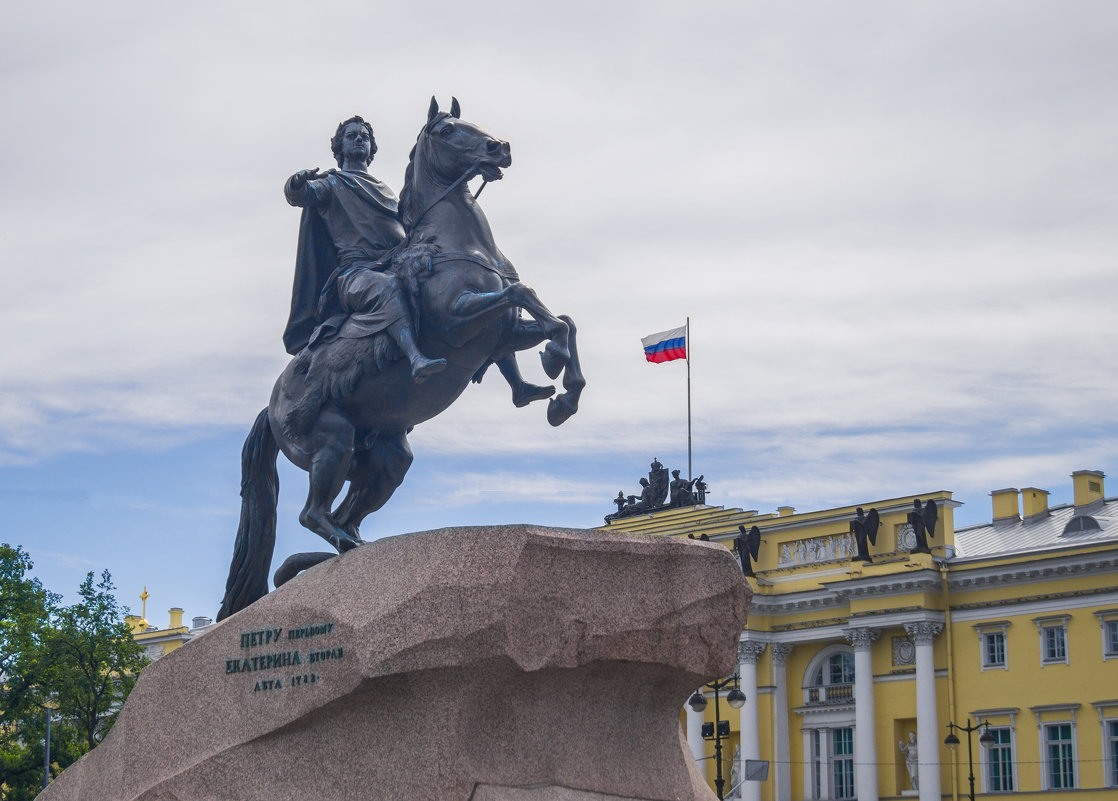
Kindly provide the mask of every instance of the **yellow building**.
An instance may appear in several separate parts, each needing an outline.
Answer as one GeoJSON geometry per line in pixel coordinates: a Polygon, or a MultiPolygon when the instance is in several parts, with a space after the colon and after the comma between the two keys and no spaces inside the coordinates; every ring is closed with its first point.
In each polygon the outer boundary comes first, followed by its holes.
{"type": "Polygon", "coordinates": [[[174,607],[168,610],[169,626],[162,629],[150,624],[146,616],[146,604],[150,595],[145,588],[139,597],[142,603],[142,615],[125,615],[125,622],[131,629],[133,637],[145,650],[145,655],[151,662],[180,647],[193,637],[198,635],[213,623],[209,617],[194,617],[190,628],[183,624],[184,609],[174,607]]]}
{"type": "MultiPolygon", "coordinates": [[[[955,530],[951,492],[942,491],[862,503],[866,512],[875,508],[881,520],[868,564],[858,560],[852,525],[858,511],[854,506],[802,513],[785,506],[774,514],[701,506],[660,510],[609,521],[603,529],[701,537],[730,547],[740,528],[758,527],[762,539],[750,583],[755,593],[748,623],[739,643],[739,684],[747,699],[740,710],[728,707],[723,689],[719,712],[731,723],[722,748],[726,798],[772,801],[811,799],[955,799],[968,796],[968,738],[973,752],[975,794],[1028,793],[1044,799],[1118,798],[1118,499],[1105,499],[1103,472],[1087,470],[1073,473],[1074,503],[1049,508],[1046,491],[1032,487],[992,491],[992,522],[955,530]],[[936,502],[938,516],[927,554],[915,552],[915,534],[908,518],[916,499],[936,502]],[[955,729],[960,745],[953,751],[944,745],[950,725],[978,727],[974,734],[955,729]]],[[[703,723],[714,723],[713,702],[701,714],[686,708],[687,739],[714,787],[713,744],[703,739],[703,723]]]]}

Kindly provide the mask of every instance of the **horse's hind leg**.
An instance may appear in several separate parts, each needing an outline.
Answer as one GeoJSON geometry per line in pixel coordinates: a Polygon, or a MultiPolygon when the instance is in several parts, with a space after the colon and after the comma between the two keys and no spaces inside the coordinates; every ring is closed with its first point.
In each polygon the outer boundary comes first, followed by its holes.
{"type": "Polygon", "coordinates": [[[350,475],[350,488],[334,515],[339,526],[353,538],[360,540],[359,527],[364,518],[384,505],[401,483],[412,462],[413,456],[404,431],[378,436],[372,447],[357,454],[350,475]]]}
{"type": "Polygon", "coordinates": [[[535,401],[549,398],[557,391],[553,385],[542,386],[533,384],[525,380],[520,371],[515,354],[509,354],[499,359],[496,363],[499,370],[512,390],[512,399],[515,407],[521,408],[535,401]]]}
{"type": "Polygon", "coordinates": [[[359,538],[353,537],[336,524],[331,513],[331,509],[345,482],[354,451],[355,429],[347,419],[335,410],[328,408],[319,415],[309,436],[311,457],[309,468],[309,489],[307,501],[299,516],[300,524],[323,537],[341,552],[357,546],[361,542],[359,538]]]}
{"type": "Polygon", "coordinates": [[[522,376],[516,358],[516,352],[533,348],[546,338],[543,328],[537,321],[517,321],[516,325],[504,336],[495,348],[492,358],[511,389],[514,406],[521,408],[537,400],[547,399],[555,393],[555,386],[540,386],[527,382],[522,376]]]}

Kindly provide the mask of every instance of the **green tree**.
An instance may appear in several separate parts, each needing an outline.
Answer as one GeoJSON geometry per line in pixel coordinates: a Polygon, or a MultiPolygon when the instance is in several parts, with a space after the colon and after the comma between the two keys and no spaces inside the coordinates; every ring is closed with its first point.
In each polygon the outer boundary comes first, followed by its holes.
{"type": "Polygon", "coordinates": [[[29,576],[33,562],[20,546],[0,545],[0,801],[31,801],[42,787],[47,705],[54,711],[50,742],[52,775],[56,775],[101,741],[109,729],[146,660],[123,619],[123,612],[112,593],[114,588],[108,570],[102,573],[100,582],[94,584],[94,573],[89,573],[79,589],[80,601],[70,606],[60,606],[60,597],[29,576]]]}
{"type": "Polygon", "coordinates": [[[50,683],[60,717],[72,724],[80,740],[78,745],[82,753],[91,749],[103,739],[115,721],[120,708],[134,685],[140,671],[148,662],[123,619],[123,612],[112,593],[115,588],[108,570],[102,572],[100,581],[95,585],[93,572],[88,573],[78,591],[81,600],[76,604],[58,609],[54,617],[54,625],[45,638],[50,683]]]}
{"type": "Polygon", "coordinates": [[[47,667],[44,645],[52,615],[59,601],[59,596],[45,589],[39,580],[29,576],[33,562],[22,547],[2,543],[0,547],[0,800],[17,801],[33,798],[42,782],[43,744],[46,696],[42,679],[47,667]]]}

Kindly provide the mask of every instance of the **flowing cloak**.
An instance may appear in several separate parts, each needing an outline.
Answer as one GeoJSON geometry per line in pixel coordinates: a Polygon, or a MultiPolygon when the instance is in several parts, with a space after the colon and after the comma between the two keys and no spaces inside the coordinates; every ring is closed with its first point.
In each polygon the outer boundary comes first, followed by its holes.
{"type": "MultiPolygon", "coordinates": [[[[305,197],[310,194],[305,186],[301,191],[291,190],[289,180],[285,188],[285,194],[292,205],[303,206],[298,241],[290,315],[283,337],[284,346],[288,353],[295,355],[307,345],[314,330],[318,316],[320,298],[330,279],[339,266],[339,253],[321,212],[305,197]]],[[[369,214],[375,216],[382,214],[397,220],[398,201],[391,189],[373,177],[363,173],[335,170],[331,170],[311,180],[332,192],[351,192],[351,199],[371,206],[369,214]]],[[[367,253],[369,262],[387,252],[386,248],[379,253],[367,253]]]]}

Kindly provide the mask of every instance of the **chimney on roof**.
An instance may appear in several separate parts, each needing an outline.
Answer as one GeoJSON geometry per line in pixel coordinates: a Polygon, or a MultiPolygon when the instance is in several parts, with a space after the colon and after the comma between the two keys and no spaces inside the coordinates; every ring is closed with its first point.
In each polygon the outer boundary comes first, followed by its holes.
{"type": "Polygon", "coordinates": [[[1016,488],[1006,488],[992,491],[990,494],[992,498],[993,522],[1020,520],[1020,511],[1018,491],[1016,488]]]}
{"type": "Polygon", "coordinates": [[[182,627],[183,623],[182,622],[184,611],[182,608],[174,607],[169,610],[170,622],[169,628],[173,629],[182,627]]]}
{"type": "Polygon", "coordinates": [[[1048,506],[1048,500],[1049,492],[1045,490],[1032,487],[1022,488],[1020,494],[1023,506],[1023,515],[1026,520],[1048,515],[1049,511],[1048,506]]]}
{"type": "Polygon", "coordinates": [[[792,515],[796,512],[793,506],[779,506],[777,510],[779,517],[784,517],[792,515]]]}
{"type": "Polygon", "coordinates": [[[1072,473],[1074,496],[1074,506],[1081,507],[1104,499],[1104,472],[1096,470],[1081,470],[1072,473]]]}

